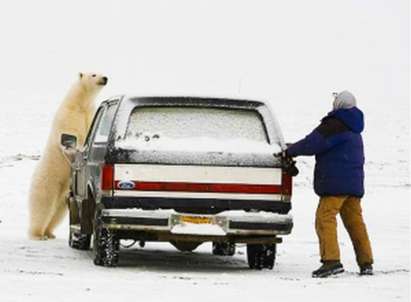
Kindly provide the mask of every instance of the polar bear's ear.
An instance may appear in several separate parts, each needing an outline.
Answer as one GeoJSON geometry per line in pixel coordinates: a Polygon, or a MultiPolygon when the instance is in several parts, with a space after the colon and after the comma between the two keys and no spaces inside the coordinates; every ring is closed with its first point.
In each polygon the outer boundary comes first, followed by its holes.
{"type": "Polygon", "coordinates": [[[82,79],[83,75],[84,74],[80,72],[79,75],[79,79],[82,79]]]}

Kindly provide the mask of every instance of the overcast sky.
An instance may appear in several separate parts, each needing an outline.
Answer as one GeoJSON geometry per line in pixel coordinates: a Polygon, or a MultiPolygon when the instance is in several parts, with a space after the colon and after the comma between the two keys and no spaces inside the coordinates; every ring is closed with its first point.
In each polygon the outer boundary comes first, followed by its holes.
{"type": "Polygon", "coordinates": [[[0,1],[0,92],[14,102],[27,101],[42,98],[52,106],[58,104],[79,71],[93,71],[105,73],[111,79],[101,97],[125,93],[141,95],[154,94],[208,95],[255,98],[270,101],[277,111],[302,110],[320,116],[331,107],[331,92],[346,89],[353,91],[363,108],[373,108],[390,105],[401,108],[402,115],[409,110],[409,0],[331,0],[243,1],[237,0],[197,1],[41,1],[0,1]]]}

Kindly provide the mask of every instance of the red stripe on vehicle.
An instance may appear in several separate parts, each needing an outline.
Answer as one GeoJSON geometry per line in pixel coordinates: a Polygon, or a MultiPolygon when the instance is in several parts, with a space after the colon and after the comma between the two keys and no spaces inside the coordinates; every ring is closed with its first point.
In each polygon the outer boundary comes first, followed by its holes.
{"type": "MultiPolygon", "coordinates": [[[[134,181],[135,187],[130,190],[145,191],[169,191],[192,192],[208,192],[231,193],[257,193],[276,194],[280,194],[284,191],[281,185],[268,185],[234,184],[221,184],[199,183],[168,182],[146,182],[134,181]]],[[[119,185],[120,181],[115,181],[115,188],[120,189],[119,185]]]]}

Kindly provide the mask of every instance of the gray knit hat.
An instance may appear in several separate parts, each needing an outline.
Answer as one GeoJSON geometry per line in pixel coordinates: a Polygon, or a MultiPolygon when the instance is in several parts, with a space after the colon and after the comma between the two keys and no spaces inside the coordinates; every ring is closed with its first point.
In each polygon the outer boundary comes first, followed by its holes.
{"type": "Polygon", "coordinates": [[[338,93],[333,93],[334,97],[333,108],[333,110],[342,109],[349,109],[356,106],[356,99],[352,93],[346,90],[336,94],[338,93]]]}

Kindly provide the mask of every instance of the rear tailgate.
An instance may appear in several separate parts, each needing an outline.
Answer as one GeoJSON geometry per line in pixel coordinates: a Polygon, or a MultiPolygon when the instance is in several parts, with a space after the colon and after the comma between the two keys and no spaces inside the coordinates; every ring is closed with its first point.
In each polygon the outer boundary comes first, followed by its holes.
{"type": "Polygon", "coordinates": [[[114,169],[113,197],[160,198],[205,199],[242,200],[279,201],[288,201],[291,194],[291,182],[282,172],[281,168],[230,167],[212,166],[176,165],[134,164],[115,164],[114,169]]]}

